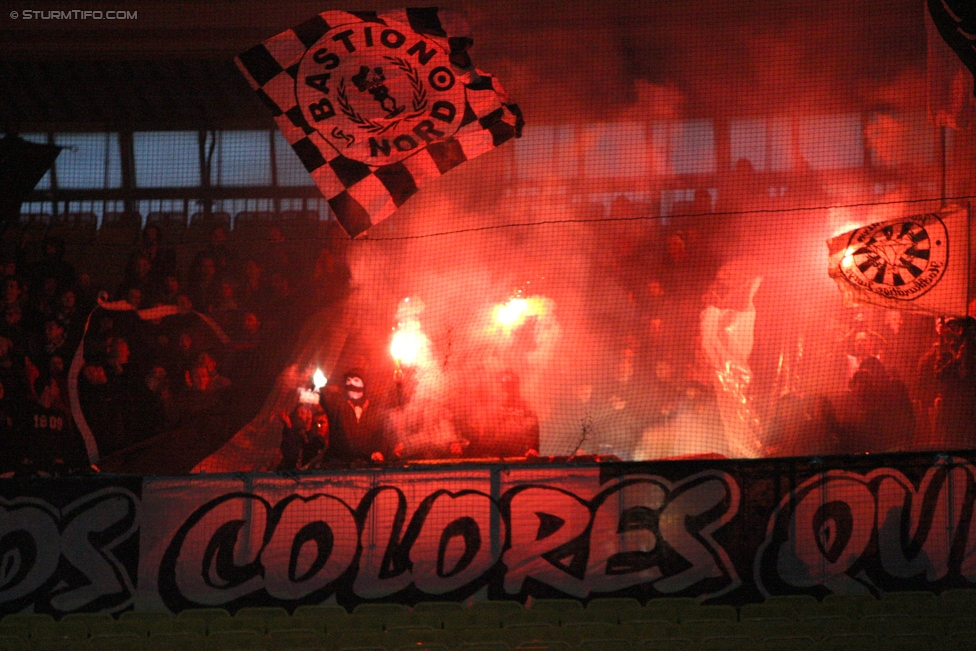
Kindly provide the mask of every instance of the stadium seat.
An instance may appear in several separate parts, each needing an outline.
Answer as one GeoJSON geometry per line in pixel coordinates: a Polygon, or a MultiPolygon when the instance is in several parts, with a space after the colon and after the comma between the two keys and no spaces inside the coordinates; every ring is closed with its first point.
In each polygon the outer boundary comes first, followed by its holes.
{"type": "Polygon", "coordinates": [[[768,638],[756,641],[755,648],[758,651],[810,651],[816,644],[814,638],[802,636],[785,636],[768,638]]]}
{"type": "Polygon", "coordinates": [[[302,622],[302,626],[320,631],[330,631],[342,628],[348,624],[349,616],[348,612],[341,606],[313,605],[303,605],[295,609],[293,618],[302,622]]]}
{"type": "Polygon", "coordinates": [[[880,648],[878,640],[875,636],[860,634],[850,634],[846,635],[836,635],[825,638],[815,645],[816,651],[878,651],[880,648]]]}
{"type": "Polygon", "coordinates": [[[699,651],[751,651],[755,646],[755,640],[746,636],[733,636],[725,636],[707,637],[701,640],[695,648],[699,651]]]}
{"type": "Polygon", "coordinates": [[[103,214],[101,225],[106,226],[123,225],[129,227],[134,227],[141,228],[143,223],[143,216],[137,211],[130,211],[116,212],[108,211],[103,214]]]}
{"type": "Polygon", "coordinates": [[[937,599],[944,600],[959,600],[968,601],[972,603],[976,603],[976,588],[954,588],[946,590],[939,595],[937,599]]]}
{"type": "Polygon", "coordinates": [[[225,608],[192,608],[181,611],[177,614],[177,619],[181,620],[186,619],[201,619],[208,623],[208,624],[215,619],[222,618],[229,618],[230,614],[225,608]]]}
{"type": "Polygon", "coordinates": [[[13,637],[18,637],[25,640],[30,640],[30,622],[26,620],[14,621],[6,622],[0,621],[0,636],[13,637]]]}
{"type": "MultiPolygon", "coordinates": [[[[933,607],[937,607],[940,600],[932,593],[924,591],[903,591],[905,592],[886,593],[880,601],[874,603],[881,604],[883,613],[898,614],[903,613],[915,617],[931,614],[933,607]]],[[[863,616],[871,612],[871,608],[866,608],[861,611],[863,616]]]]}
{"type": "Polygon", "coordinates": [[[693,643],[691,639],[676,637],[670,637],[666,638],[654,638],[642,640],[636,647],[639,651],[685,651],[693,648],[693,643]]]}
{"type": "Polygon", "coordinates": [[[25,638],[38,637],[45,634],[49,636],[56,634],[57,621],[50,615],[38,613],[15,613],[6,615],[0,621],[0,635],[8,635],[12,633],[25,638]]]}
{"type": "Polygon", "coordinates": [[[857,623],[856,629],[857,633],[879,636],[917,633],[925,624],[924,620],[916,620],[903,614],[891,614],[889,615],[873,615],[861,618],[857,623]]]}
{"type": "Polygon", "coordinates": [[[116,627],[120,633],[131,633],[143,636],[149,636],[156,622],[162,620],[170,620],[174,619],[174,615],[165,611],[126,611],[120,615],[116,627]]]}
{"type": "Polygon", "coordinates": [[[2,232],[2,237],[0,237],[0,245],[1,243],[6,251],[19,245],[23,236],[24,228],[25,215],[20,215],[21,222],[15,224],[11,223],[5,225],[2,232]]]}
{"type": "Polygon", "coordinates": [[[32,639],[44,637],[58,636],[58,623],[51,615],[33,615],[30,624],[30,634],[32,639]]]}
{"type": "Polygon", "coordinates": [[[709,637],[723,637],[737,635],[738,626],[737,622],[720,619],[712,619],[710,620],[689,620],[682,622],[679,626],[678,631],[679,637],[699,640],[709,637]]]}
{"type": "Polygon", "coordinates": [[[458,637],[456,631],[428,628],[395,628],[387,631],[388,648],[399,648],[407,646],[425,646],[438,645],[452,648],[457,645],[458,637]]]}
{"type": "Polygon", "coordinates": [[[913,634],[887,635],[881,638],[880,642],[881,648],[887,651],[941,651],[943,648],[944,638],[940,636],[924,634],[913,634]]]}
{"type": "MultiPolygon", "coordinates": [[[[389,633],[396,633],[394,632],[409,634],[413,632],[418,635],[429,632],[439,631],[443,632],[443,630],[427,624],[415,624],[411,623],[407,624],[399,624],[393,623],[386,627],[386,631],[389,633]]],[[[454,632],[447,632],[453,636],[454,632]]]]}
{"type": "Polygon", "coordinates": [[[233,221],[233,228],[231,234],[231,239],[236,242],[243,243],[260,241],[265,239],[266,230],[268,224],[277,219],[275,213],[261,211],[257,212],[245,211],[236,214],[233,221]]]}
{"type": "Polygon", "coordinates": [[[483,641],[481,642],[463,642],[457,647],[458,651],[510,651],[511,647],[503,641],[483,641]]]}
{"type": "Polygon", "coordinates": [[[409,618],[412,623],[428,623],[436,628],[444,626],[444,621],[453,617],[462,617],[469,614],[463,603],[457,602],[421,602],[414,605],[409,618]]]}
{"type": "Polygon", "coordinates": [[[738,629],[743,634],[758,639],[796,635],[806,635],[806,631],[812,628],[805,622],[797,622],[784,617],[770,617],[768,618],[747,618],[740,622],[738,629]]]}
{"type": "Polygon", "coordinates": [[[497,626],[473,626],[457,630],[458,638],[462,645],[466,643],[497,642],[506,642],[503,629],[497,626]]]}
{"type": "Polygon", "coordinates": [[[671,598],[661,598],[649,600],[645,605],[644,609],[648,614],[652,615],[651,619],[663,619],[675,622],[679,622],[679,614],[681,610],[692,607],[697,607],[701,604],[697,599],[691,598],[685,598],[673,597],[671,598]]]}
{"type": "Polygon", "coordinates": [[[179,242],[179,237],[185,230],[187,226],[187,216],[183,212],[175,211],[157,211],[146,214],[145,225],[153,224],[160,228],[160,229],[170,242],[179,242]]]}
{"type": "Polygon", "coordinates": [[[943,638],[943,648],[952,651],[976,651],[976,637],[970,631],[952,631],[943,638]]]}
{"type": "Polygon", "coordinates": [[[826,596],[821,603],[821,607],[823,611],[823,615],[835,615],[847,617],[853,619],[858,618],[864,605],[875,601],[874,597],[867,595],[850,595],[832,594],[826,596]]]}
{"type": "Polygon", "coordinates": [[[921,590],[911,590],[907,591],[899,591],[883,593],[880,600],[888,603],[906,601],[915,603],[924,602],[938,597],[930,591],[921,590]]]}
{"type": "Polygon", "coordinates": [[[30,651],[30,644],[28,640],[18,635],[12,635],[0,634],[0,651],[30,651]]]}
{"type": "Polygon", "coordinates": [[[327,643],[330,639],[337,650],[348,648],[385,647],[388,639],[385,632],[372,630],[346,629],[326,636],[324,639],[327,643]]]}
{"type": "Polygon", "coordinates": [[[108,635],[98,635],[94,636],[89,640],[88,645],[89,651],[144,651],[149,638],[131,633],[118,633],[108,635]]]}
{"type": "Polygon", "coordinates": [[[832,635],[836,635],[849,634],[854,632],[857,626],[857,620],[850,619],[846,617],[834,616],[820,616],[822,617],[803,619],[799,620],[795,629],[799,631],[820,631],[810,636],[817,638],[822,638],[832,635]]]}
{"type": "Polygon", "coordinates": [[[295,240],[311,238],[315,235],[317,226],[319,221],[319,214],[315,211],[306,210],[302,211],[282,211],[280,217],[280,222],[283,234],[287,240],[295,240]]]}
{"type": "Polygon", "coordinates": [[[812,595],[801,594],[797,595],[774,595],[767,597],[763,603],[771,605],[786,604],[792,605],[795,609],[799,609],[819,604],[820,602],[812,595]]]}
{"type": "Polygon", "coordinates": [[[735,622],[738,621],[738,612],[735,607],[728,605],[719,605],[697,606],[684,607],[679,612],[679,621],[682,622],[689,620],[719,620],[735,622]]]}
{"type": "Polygon", "coordinates": [[[255,617],[267,620],[273,618],[285,616],[289,616],[288,612],[285,608],[278,606],[267,606],[263,607],[244,607],[238,610],[233,617],[255,617]]]}
{"type": "Polygon", "coordinates": [[[976,613],[976,600],[974,600],[963,592],[952,595],[945,593],[936,598],[924,603],[923,608],[923,616],[931,616],[947,618],[958,616],[965,616],[971,613],[976,613]]]}
{"type": "Polygon", "coordinates": [[[626,608],[618,610],[611,609],[585,610],[575,616],[573,620],[588,622],[612,624],[614,625],[618,624],[622,621],[627,621],[634,618],[641,618],[644,614],[642,606],[635,608],[626,608]]]}
{"type": "Polygon", "coordinates": [[[796,607],[792,603],[772,602],[764,602],[762,603],[752,603],[743,605],[740,609],[739,618],[741,622],[750,619],[784,618],[790,620],[796,620],[798,615],[796,607]]]}
{"type": "Polygon", "coordinates": [[[394,603],[364,603],[356,606],[353,611],[352,615],[379,615],[385,617],[395,613],[409,612],[409,607],[402,604],[394,603]]]}
{"type": "Polygon", "coordinates": [[[195,224],[205,224],[214,226],[218,225],[229,229],[232,221],[231,216],[228,212],[215,210],[208,214],[204,211],[198,211],[191,214],[187,223],[191,226],[195,224]]]}
{"type": "Polygon", "coordinates": [[[146,651],[204,651],[207,647],[207,641],[205,637],[199,634],[191,632],[169,632],[155,634],[150,636],[147,642],[146,651]]]}
{"type": "Polygon", "coordinates": [[[291,630],[311,630],[316,631],[321,634],[323,629],[307,625],[304,620],[289,615],[283,616],[273,617],[265,620],[266,630],[269,634],[276,631],[291,630]]]}
{"type": "Polygon", "coordinates": [[[545,611],[563,613],[577,613],[583,609],[583,605],[580,601],[573,599],[538,599],[530,602],[528,606],[528,610],[535,612],[545,611]]]}
{"type": "Polygon", "coordinates": [[[585,640],[575,647],[578,651],[632,651],[634,648],[634,643],[627,640],[615,638],[609,639],[591,639],[585,640]]]}
{"type": "Polygon", "coordinates": [[[541,622],[548,623],[554,626],[558,626],[566,622],[579,621],[583,614],[583,604],[574,599],[539,599],[532,602],[522,613],[523,620],[527,622],[541,622]]]}
{"type": "Polygon", "coordinates": [[[270,637],[251,630],[230,630],[215,632],[207,637],[207,651],[240,651],[267,650],[270,645],[270,637]]]}
{"type": "Polygon", "coordinates": [[[63,616],[58,622],[58,634],[64,636],[72,636],[89,637],[96,635],[116,632],[116,622],[112,616],[107,613],[96,612],[94,613],[73,613],[63,616]]]}
{"type": "Polygon", "coordinates": [[[306,650],[319,649],[324,649],[323,642],[323,633],[308,629],[293,629],[291,630],[278,630],[271,633],[271,641],[269,645],[269,651],[288,651],[300,649],[306,650]]]}
{"type": "Polygon", "coordinates": [[[97,225],[97,217],[94,213],[86,212],[79,213],[64,213],[54,216],[48,229],[46,235],[50,237],[59,237],[68,244],[86,244],[91,242],[95,234],[97,225]]]}
{"type": "MultiPolygon", "coordinates": [[[[387,619],[386,626],[387,630],[398,628],[425,627],[436,629],[440,629],[444,628],[443,624],[445,617],[445,613],[433,611],[424,611],[418,612],[410,611],[410,612],[394,614],[387,619]]],[[[463,615],[463,610],[458,613],[463,615]]]]}
{"type": "Polygon", "coordinates": [[[208,623],[206,618],[202,617],[174,617],[170,618],[159,619],[151,623],[150,628],[150,635],[151,637],[163,634],[178,633],[189,633],[202,636],[206,636],[208,628],[208,623]]]}
{"type": "Polygon", "coordinates": [[[340,224],[334,219],[328,220],[320,220],[317,225],[315,237],[322,242],[324,246],[331,248],[342,245],[350,239],[340,224]]]}
{"type": "Polygon", "coordinates": [[[31,213],[33,214],[21,215],[21,222],[24,232],[31,235],[33,240],[37,241],[42,238],[49,228],[53,220],[52,215],[45,213],[31,213]]]}
{"type": "Polygon", "coordinates": [[[584,640],[597,639],[612,639],[620,636],[613,633],[620,628],[616,625],[600,622],[583,622],[568,622],[553,631],[553,635],[558,639],[574,644],[584,640]]]}
{"type": "Polygon", "coordinates": [[[527,641],[514,647],[515,651],[570,651],[571,647],[568,643],[560,641],[548,640],[534,640],[527,641]]]}
{"type": "Polygon", "coordinates": [[[96,242],[104,246],[127,247],[135,245],[139,238],[142,225],[142,216],[136,212],[109,213],[104,214],[101,226],[96,234],[96,242]]]}
{"type": "MultiPolygon", "coordinates": [[[[558,626],[562,623],[563,614],[556,610],[545,609],[533,610],[528,608],[508,616],[500,623],[503,627],[532,624],[547,624],[553,626],[558,626]]],[[[578,612],[582,616],[582,611],[578,612]]]]}
{"type": "Polygon", "coordinates": [[[53,636],[51,637],[44,637],[35,639],[31,641],[31,647],[32,651],[88,651],[88,638],[77,636],[53,636]]]}
{"type": "Polygon", "coordinates": [[[646,609],[639,613],[632,613],[629,611],[621,614],[621,624],[627,623],[631,623],[635,624],[640,623],[655,623],[666,622],[674,625],[678,624],[678,613],[675,611],[662,610],[661,612],[647,612],[646,609]]]}
{"type": "Polygon", "coordinates": [[[633,608],[642,608],[641,602],[634,598],[593,598],[585,606],[585,610],[600,610],[604,609],[621,610],[633,608]]]}
{"type": "Polygon", "coordinates": [[[945,630],[949,632],[965,631],[972,633],[975,638],[976,636],[976,613],[949,618],[945,630]]]}
{"type": "Polygon", "coordinates": [[[398,620],[396,613],[386,613],[366,611],[352,614],[348,621],[348,628],[366,630],[383,631],[388,621],[392,619],[397,620],[397,623],[402,623],[402,620],[398,620]]]}
{"type": "Polygon", "coordinates": [[[558,630],[558,628],[545,623],[523,623],[502,629],[502,635],[501,639],[516,648],[523,643],[535,640],[550,640],[555,639],[554,631],[558,630]]]}
{"type": "Polygon", "coordinates": [[[587,621],[601,621],[611,623],[617,623],[636,616],[643,612],[643,607],[636,599],[628,598],[599,598],[590,601],[583,612],[576,615],[587,621]]]}
{"type": "Polygon", "coordinates": [[[246,615],[223,618],[216,618],[210,621],[208,625],[208,634],[212,634],[223,631],[231,631],[250,630],[262,634],[267,632],[266,621],[260,617],[250,617],[246,615]]]}
{"type": "Polygon", "coordinates": [[[503,622],[521,618],[526,609],[519,602],[509,601],[479,601],[473,603],[469,610],[469,620],[472,625],[481,626],[487,625],[492,626],[502,626],[503,622]]]}
{"type": "Polygon", "coordinates": [[[701,602],[692,597],[660,597],[656,599],[649,599],[643,609],[652,612],[671,611],[676,613],[684,608],[692,606],[700,606],[701,602]]]}
{"type": "Polygon", "coordinates": [[[680,633],[681,629],[679,624],[662,620],[638,620],[640,621],[627,622],[617,626],[615,637],[622,637],[633,640],[654,639],[658,639],[668,637],[683,637],[680,633]]]}
{"type": "Polygon", "coordinates": [[[420,602],[414,605],[412,609],[415,612],[452,612],[463,611],[466,609],[464,604],[460,602],[448,601],[441,601],[439,602],[420,602]]]}
{"type": "MultiPolygon", "coordinates": [[[[440,617],[442,628],[456,630],[471,626],[482,626],[486,624],[484,619],[479,620],[478,616],[469,610],[447,613],[442,613],[440,617]]],[[[500,623],[493,621],[490,625],[497,627],[500,626],[500,623]]]]}

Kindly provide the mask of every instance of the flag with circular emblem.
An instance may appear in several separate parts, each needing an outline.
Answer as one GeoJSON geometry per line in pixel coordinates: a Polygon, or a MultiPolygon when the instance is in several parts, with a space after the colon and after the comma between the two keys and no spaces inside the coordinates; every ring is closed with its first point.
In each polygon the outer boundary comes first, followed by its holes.
{"type": "Polygon", "coordinates": [[[934,213],[914,215],[861,227],[828,240],[829,256],[828,273],[836,282],[842,294],[845,306],[867,304],[939,315],[965,316],[969,302],[969,211],[964,208],[953,208],[934,213]]]}
{"type": "Polygon", "coordinates": [[[393,213],[425,183],[520,134],[523,122],[520,110],[492,76],[473,67],[467,51],[473,42],[459,16],[430,7],[381,13],[326,11],[244,52],[235,60],[325,197],[343,228],[353,238],[393,213]]]}

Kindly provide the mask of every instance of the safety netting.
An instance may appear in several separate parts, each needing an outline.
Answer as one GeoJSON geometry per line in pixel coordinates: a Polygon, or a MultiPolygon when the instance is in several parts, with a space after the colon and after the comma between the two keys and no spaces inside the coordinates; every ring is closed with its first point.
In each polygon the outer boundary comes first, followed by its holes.
{"type": "Polygon", "coordinates": [[[284,19],[219,62],[73,63],[108,88],[92,104],[109,116],[126,109],[141,127],[100,129],[30,118],[37,92],[24,78],[39,67],[27,60],[3,64],[20,75],[5,100],[6,133],[63,149],[4,232],[0,375],[6,471],[66,472],[89,467],[142,474],[305,469],[478,460],[594,457],[642,460],[712,456],[746,458],[974,448],[976,440],[976,322],[968,317],[972,288],[969,204],[974,194],[973,76],[939,32],[951,19],[965,32],[966,13],[943,15],[917,1],[694,8],[678,3],[476,3],[451,14],[384,9],[284,19]],[[248,103],[247,121],[222,128],[209,83],[248,103]],[[177,128],[147,107],[163,97],[176,100],[177,128]]]}

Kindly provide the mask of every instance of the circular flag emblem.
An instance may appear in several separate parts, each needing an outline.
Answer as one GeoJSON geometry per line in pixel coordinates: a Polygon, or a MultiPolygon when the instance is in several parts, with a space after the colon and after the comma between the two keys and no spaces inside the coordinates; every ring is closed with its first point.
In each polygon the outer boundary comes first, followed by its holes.
{"type": "Polygon", "coordinates": [[[458,131],[465,109],[465,85],[456,77],[445,50],[434,41],[416,33],[407,25],[387,20],[385,25],[367,22],[343,25],[330,30],[309,49],[300,63],[296,80],[296,99],[308,124],[342,155],[374,166],[390,164],[403,159],[430,143],[444,140],[458,131]]]}
{"type": "Polygon", "coordinates": [[[948,234],[944,222],[935,215],[926,215],[924,220],[906,219],[873,224],[853,231],[840,266],[841,273],[852,284],[887,298],[901,300],[914,300],[934,287],[944,274],[948,255],[948,234]]]}

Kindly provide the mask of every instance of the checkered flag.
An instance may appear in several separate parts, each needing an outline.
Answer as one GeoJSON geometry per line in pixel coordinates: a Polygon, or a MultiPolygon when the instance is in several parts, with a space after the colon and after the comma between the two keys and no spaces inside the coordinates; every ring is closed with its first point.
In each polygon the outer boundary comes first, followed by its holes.
{"type": "Polygon", "coordinates": [[[417,191],[422,184],[520,134],[523,122],[520,110],[492,76],[474,68],[466,52],[473,42],[464,23],[448,12],[423,7],[383,13],[326,11],[238,55],[236,62],[262,100],[272,112],[279,127],[327,200],[341,225],[352,238],[390,215],[417,191]]]}

